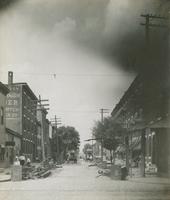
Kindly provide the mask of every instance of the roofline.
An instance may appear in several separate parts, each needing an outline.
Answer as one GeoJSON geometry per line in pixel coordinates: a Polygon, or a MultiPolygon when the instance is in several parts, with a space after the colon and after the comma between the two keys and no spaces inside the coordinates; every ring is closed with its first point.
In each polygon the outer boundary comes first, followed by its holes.
{"type": "Polygon", "coordinates": [[[7,84],[7,86],[12,85],[19,85],[27,87],[27,88],[30,93],[34,98],[35,100],[39,100],[38,99],[34,93],[26,82],[21,82],[17,83],[7,84]]]}
{"type": "Polygon", "coordinates": [[[38,99],[36,96],[27,83],[23,86],[26,86],[29,91],[34,98],[35,100],[39,100],[38,99]]]}
{"type": "Polygon", "coordinates": [[[1,82],[0,83],[0,89],[2,89],[2,92],[6,95],[10,92],[9,88],[1,82]]]}
{"type": "Polygon", "coordinates": [[[136,84],[137,80],[139,80],[140,76],[139,73],[134,79],[130,85],[129,87],[121,98],[119,102],[118,101],[118,105],[117,103],[116,105],[111,113],[112,116],[116,114],[121,108],[121,106],[118,110],[118,106],[119,107],[121,103],[123,103],[128,96],[130,92],[136,84]]]}

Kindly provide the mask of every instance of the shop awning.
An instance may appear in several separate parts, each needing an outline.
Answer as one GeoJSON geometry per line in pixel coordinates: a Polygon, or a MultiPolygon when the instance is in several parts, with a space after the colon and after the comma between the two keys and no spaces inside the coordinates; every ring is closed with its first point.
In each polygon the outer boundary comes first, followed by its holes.
{"type": "Polygon", "coordinates": [[[142,130],[146,128],[146,126],[145,122],[138,122],[140,123],[136,123],[132,126],[131,131],[133,131],[142,130]]]}
{"type": "Polygon", "coordinates": [[[138,130],[142,130],[146,128],[156,128],[154,129],[159,128],[170,128],[170,117],[163,117],[165,118],[160,118],[149,123],[142,122],[134,124],[131,128],[130,131],[133,131],[131,132],[138,130]]]}
{"type": "Polygon", "coordinates": [[[149,128],[170,128],[170,118],[169,117],[167,118],[162,118],[159,120],[153,122],[148,125],[149,128]]]}

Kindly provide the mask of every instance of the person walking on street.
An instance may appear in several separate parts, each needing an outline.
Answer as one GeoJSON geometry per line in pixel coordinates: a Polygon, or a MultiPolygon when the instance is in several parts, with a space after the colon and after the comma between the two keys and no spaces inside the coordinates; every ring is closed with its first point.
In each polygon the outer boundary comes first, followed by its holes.
{"type": "Polygon", "coordinates": [[[28,156],[27,161],[27,166],[30,166],[31,162],[30,158],[28,156]]]}
{"type": "Polygon", "coordinates": [[[18,156],[15,157],[14,165],[20,165],[20,162],[18,156]]]}
{"type": "Polygon", "coordinates": [[[25,157],[26,156],[22,155],[19,157],[20,165],[23,166],[24,166],[25,162],[25,157]]]}

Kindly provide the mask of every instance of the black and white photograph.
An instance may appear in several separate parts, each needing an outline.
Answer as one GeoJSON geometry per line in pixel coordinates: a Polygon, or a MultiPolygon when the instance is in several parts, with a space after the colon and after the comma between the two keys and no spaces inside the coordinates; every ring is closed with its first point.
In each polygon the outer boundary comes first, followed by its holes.
{"type": "Polygon", "coordinates": [[[170,200],[170,195],[170,0],[0,0],[0,200],[157,200],[170,200]]]}

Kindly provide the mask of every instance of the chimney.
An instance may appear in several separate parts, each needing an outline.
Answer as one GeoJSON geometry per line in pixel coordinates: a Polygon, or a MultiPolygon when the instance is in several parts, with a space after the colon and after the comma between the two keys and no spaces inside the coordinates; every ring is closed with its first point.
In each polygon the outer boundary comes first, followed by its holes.
{"type": "Polygon", "coordinates": [[[13,84],[13,73],[14,72],[10,71],[8,73],[8,83],[9,85],[13,84]]]}

